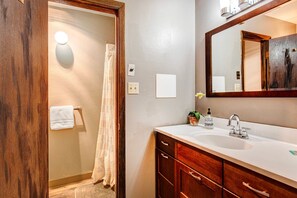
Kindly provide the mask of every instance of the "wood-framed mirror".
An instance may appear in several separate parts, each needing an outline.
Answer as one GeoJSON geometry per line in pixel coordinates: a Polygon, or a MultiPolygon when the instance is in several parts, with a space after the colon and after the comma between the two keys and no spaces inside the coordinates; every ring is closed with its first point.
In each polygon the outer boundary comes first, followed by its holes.
{"type": "Polygon", "coordinates": [[[205,34],[206,54],[206,93],[207,97],[297,97],[297,14],[297,0],[275,0],[267,3],[210,31],[205,34]]]}

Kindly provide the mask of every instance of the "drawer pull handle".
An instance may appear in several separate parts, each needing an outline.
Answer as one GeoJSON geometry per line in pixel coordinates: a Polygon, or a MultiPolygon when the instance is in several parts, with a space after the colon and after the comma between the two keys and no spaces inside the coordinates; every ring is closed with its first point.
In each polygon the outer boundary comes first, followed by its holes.
{"type": "Polygon", "coordinates": [[[168,159],[168,156],[167,156],[162,153],[161,152],[161,156],[166,159],[168,159]]]}
{"type": "Polygon", "coordinates": [[[242,182],[243,185],[253,191],[257,193],[266,197],[270,197],[269,193],[265,192],[267,191],[261,191],[256,189],[252,187],[251,187],[249,183],[242,182]]]}
{"type": "Polygon", "coordinates": [[[194,178],[199,181],[201,181],[201,177],[194,175],[194,171],[193,173],[192,171],[188,173],[194,178]]]}
{"type": "Polygon", "coordinates": [[[166,146],[170,145],[169,144],[163,141],[161,141],[162,144],[166,146]]]}

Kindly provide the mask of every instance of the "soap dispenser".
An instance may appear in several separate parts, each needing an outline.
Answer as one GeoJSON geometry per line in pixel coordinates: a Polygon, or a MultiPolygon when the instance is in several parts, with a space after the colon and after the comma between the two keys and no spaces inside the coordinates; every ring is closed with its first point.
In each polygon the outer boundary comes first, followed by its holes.
{"type": "Polygon", "coordinates": [[[213,117],[212,119],[210,108],[208,108],[208,111],[206,116],[205,117],[205,128],[212,129],[213,129],[214,126],[213,121],[213,117]]]}

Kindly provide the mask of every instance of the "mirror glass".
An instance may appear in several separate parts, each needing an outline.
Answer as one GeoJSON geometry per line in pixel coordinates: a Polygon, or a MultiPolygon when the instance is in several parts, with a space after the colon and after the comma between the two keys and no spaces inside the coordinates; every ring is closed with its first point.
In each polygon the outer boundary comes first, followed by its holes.
{"type": "Polygon", "coordinates": [[[271,10],[256,16],[248,20],[239,23],[222,31],[218,31],[211,36],[211,46],[210,50],[211,68],[211,86],[207,86],[211,89],[211,93],[242,92],[253,92],[293,90],[297,90],[297,6],[297,0],[292,0],[271,10]]]}

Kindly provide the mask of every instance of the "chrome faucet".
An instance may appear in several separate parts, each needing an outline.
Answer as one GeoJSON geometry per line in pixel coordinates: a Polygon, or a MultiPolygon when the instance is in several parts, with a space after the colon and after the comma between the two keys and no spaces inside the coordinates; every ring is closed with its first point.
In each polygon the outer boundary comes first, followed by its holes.
{"type": "Polygon", "coordinates": [[[250,129],[248,128],[242,127],[241,129],[240,124],[240,119],[238,115],[236,114],[232,114],[234,115],[231,115],[229,119],[228,124],[227,126],[231,126],[232,128],[230,130],[229,135],[232,136],[241,138],[248,139],[248,135],[246,130],[250,129]],[[235,126],[231,124],[233,120],[236,121],[236,126],[235,126]]]}

